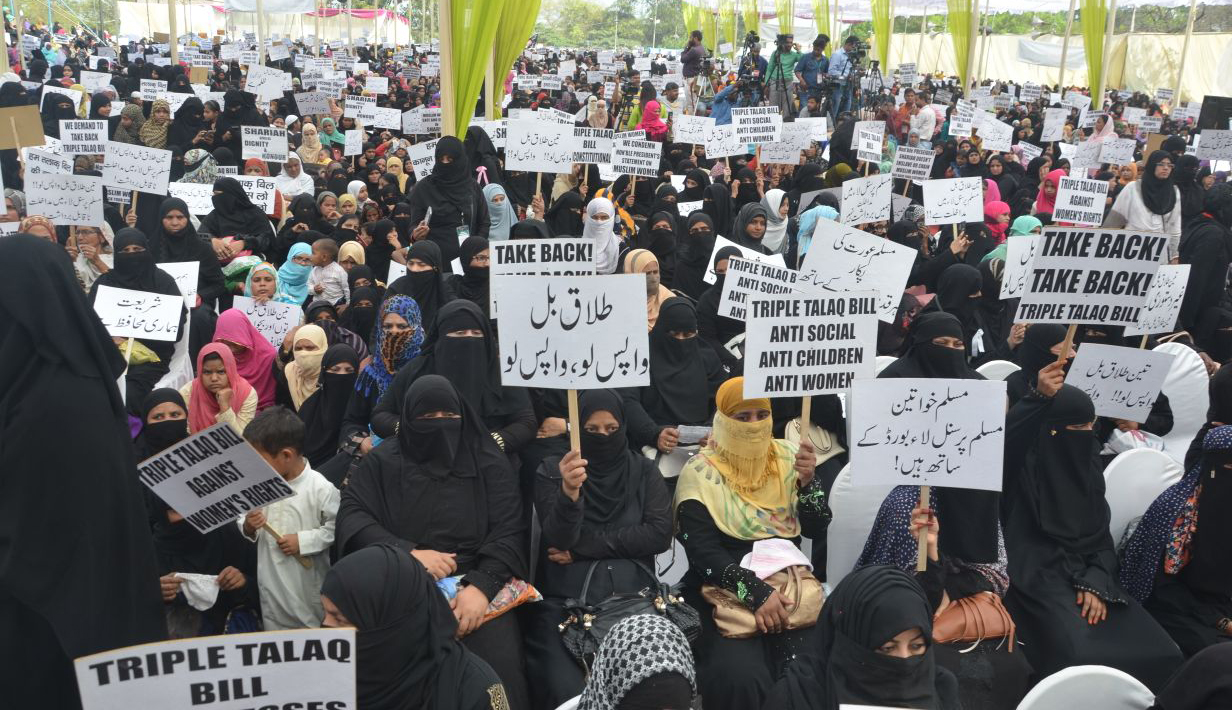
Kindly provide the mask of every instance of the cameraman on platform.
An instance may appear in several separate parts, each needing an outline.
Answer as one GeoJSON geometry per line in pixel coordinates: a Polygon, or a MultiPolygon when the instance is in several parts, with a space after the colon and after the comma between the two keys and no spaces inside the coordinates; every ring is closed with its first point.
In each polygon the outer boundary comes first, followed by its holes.
{"type": "Polygon", "coordinates": [[[703,61],[708,55],[708,51],[703,45],[703,33],[699,30],[693,30],[686,46],[681,55],[681,72],[685,81],[687,94],[684,98],[684,113],[694,114],[697,91],[697,79],[701,71],[703,61]]]}
{"type": "Polygon", "coordinates": [[[781,34],[776,36],[776,47],[770,58],[768,70],[765,77],[765,86],[769,105],[777,106],[784,118],[794,115],[793,96],[793,88],[795,84],[795,67],[802,54],[793,48],[794,35],[790,34],[781,34]]]}
{"type": "Polygon", "coordinates": [[[833,114],[832,118],[836,121],[840,114],[853,108],[854,98],[855,63],[850,55],[855,53],[860,42],[859,38],[854,35],[849,35],[845,40],[842,48],[834,53],[829,64],[829,76],[835,83],[832,95],[832,106],[833,114]]]}
{"type": "Polygon", "coordinates": [[[801,57],[795,67],[795,75],[801,89],[799,99],[802,105],[806,105],[808,98],[815,98],[819,106],[823,103],[823,92],[826,85],[825,78],[828,74],[829,62],[824,52],[830,38],[824,34],[819,34],[814,41],[812,52],[801,57]]]}

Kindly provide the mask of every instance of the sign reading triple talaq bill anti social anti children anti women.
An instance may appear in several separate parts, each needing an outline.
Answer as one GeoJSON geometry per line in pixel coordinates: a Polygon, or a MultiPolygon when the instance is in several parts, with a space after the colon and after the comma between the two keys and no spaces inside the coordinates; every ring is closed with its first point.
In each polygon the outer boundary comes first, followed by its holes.
{"type": "Polygon", "coordinates": [[[138,479],[173,510],[185,518],[198,532],[205,533],[226,524],[234,524],[236,519],[274,502],[294,495],[294,491],[236,431],[230,424],[223,422],[207,428],[138,464],[138,479]]]}
{"type": "Polygon", "coordinates": [[[733,123],[737,139],[745,143],[765,143],[776,142],[780,140],[783,122],[778,107],[763,106],[734,108],[731,110],[733,123]]]}
{"type": "Polygon", "coordinates": [[[752,297],[749,302],[745,348],[744,397],[770,397],[803,396],[842,392],[856,379],[872,379],[875,371],[875,347],[878,323],[875,294],[864,292],[821,296],[796,294],[752,297]]]}
{"type": "Polygon", "coordinates": [[[649,384],[648,334],[645,304],[646,280],[643,274],[620,274],[600,276],[520,276],[519,297],[503,301],[498,322],[502,385],[507,386],[534,387],[561,389],[587,389],[644,386],[649,384]]]}
{"type": "Polygon", "coordinates": [[[1112,325],[1130,325],[1137,322],[1156,273],[1167,253],[1168,235],[1130,231],[1051,227],[1044,230],[1030,267],[1016,317],[1018,321],[1032,323],[1080,323],[1112,325]]]}

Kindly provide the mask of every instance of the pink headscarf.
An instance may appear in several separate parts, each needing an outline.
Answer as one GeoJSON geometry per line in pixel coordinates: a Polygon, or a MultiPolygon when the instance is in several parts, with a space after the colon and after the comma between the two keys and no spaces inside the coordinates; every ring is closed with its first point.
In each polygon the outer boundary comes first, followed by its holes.
{"type": "Polygon", "coordinates": [[[234,357],[229,347],[221,343],[210,343],[202,348],[197,359],[197,376],[192,383],[189,407],[189,431],[194,434],[216,424],[220,407],[214,394],[205,387],[201,378],[205,357],[216,354],[222,359],[229,384],[233,392],[231,407],[237,414],[241,411],[243,404],[253,388],[246,380],[239,376],[234,357]]]}
{"type": "Polygon", "coordinates": [[[1009,223],[1000,223],[998,218],[1003,215],[1010,214],[1011,210],[1010,206],[1006,203],[1001,201],[986,202],[984,209],[985,219],[985,227],[995,240],[995,244],[999,245],[1005,241],[1009,223]]]}
{"type": "Polygon", "coordinates": [[[1059,189],[1059,180],[1068,175],[1064,169],[1057,169],[1048,173],[1045,178],[1044,182],[1052,185],[1054,189],[1054,194],[1050,196],[1045,193],[1043,183],[1038,193],[1035,208],[1037,214],[1043,213],[1052,214],[1055,209],[1055,199],[1056,195],[1055,190],[1059,189]]]}
{"type": "Polygon", "coordinates": [[[984,202],[985,206],[993,202],[999,202],[1003,200],[998,186],[994,180],[985,178],[984,181],[984,202]]]}
{"type": "Polygon", "coordinates": [[[244,354],[235,358],[238,373],[258,391],[258,409],[264,409],[274,403],[276,385],[273,373],[273,364],[278,352],[253,325],[242,311],[233,308],[222,313],[219,317],[215,328],[214,343],[223,340],[243,346],[247,349],[244,354]]]}
{"type": "Polygon", "coordinates": [[[655,100],[650,100],[646,105],[643,111],[641,122],[638,124],[637,128],[645,130],[648,138],[662,136],[666,134],[667,126],[662,120],[660,114],[660,106],[659,102],[655,100]]]}

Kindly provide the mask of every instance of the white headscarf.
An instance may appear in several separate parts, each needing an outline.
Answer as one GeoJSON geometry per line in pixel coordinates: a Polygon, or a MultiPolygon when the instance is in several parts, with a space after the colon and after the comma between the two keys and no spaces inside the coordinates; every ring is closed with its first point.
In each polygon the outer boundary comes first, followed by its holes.
{"type": "Polygon", "coordinates": [[[618,264],[619,244],[614,232],[614,225],[617,217],[613,203],[605,198],[594,198],[587,204],[583,226],[583,237],[593,240],[595,244],[595,253],[596,273],[602,275],[615,273],[618,264]],[[598,213],[608,214],[609,219],[603,222],[592,220],[593,216],[598,213]]]}
{"type": "Polygon", "coordinates": [[[292,179],[284,170],[275,180],[278,191],[288,200],[301,194],[307,194],[312,195],[314,191],[314,181],[303,169],[302,162],[299,155],[292,151],[288,155],[287,163],[296,162],[301,163],[301,170],[298,177],[292,179]]]}
{"type": "Polygon", "coordinates": [[[779,212],[786,193],[780,189],[772,189],[766,192],[760,203],[768,210],[766,231],[761,241],[762,245],[772,253],[781,253],[784,244],[788,220],[779,216],[779,212]]]}

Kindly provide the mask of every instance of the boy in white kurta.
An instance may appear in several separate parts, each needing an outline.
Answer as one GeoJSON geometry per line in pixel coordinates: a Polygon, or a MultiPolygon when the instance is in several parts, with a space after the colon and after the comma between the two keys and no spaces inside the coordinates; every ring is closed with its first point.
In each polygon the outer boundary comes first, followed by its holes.
{"type": "Polygon", "coordinates": [[[320,587],[330,567],[328,551],[334,540],[335,520],[341,498],[338,489],[310,466],[302,454],[305,427],[297,415],[280,405],[261,412],[245,429],[244,437],[296,492],[294,496],[272,503],[263,510],[252,511],[237,522],[244,536],[258,545],[258,583],[265,630],[318,628],[323,620],[324,611],[320,601],[320,587]]]}

